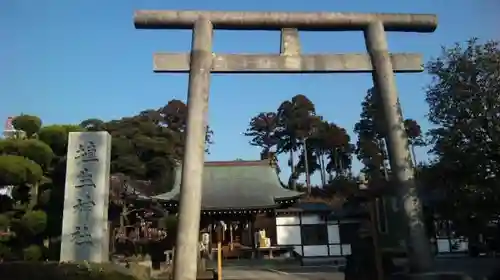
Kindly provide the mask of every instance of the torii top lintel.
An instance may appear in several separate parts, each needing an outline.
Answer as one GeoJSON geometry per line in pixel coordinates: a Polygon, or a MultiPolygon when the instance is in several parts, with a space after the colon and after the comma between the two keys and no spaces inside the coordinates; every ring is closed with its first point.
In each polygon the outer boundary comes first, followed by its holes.
{"type": "Polygon", "coordinates": [[[186,10],[182,11],[174,10],[139,10],[134,13],[134,23],[136,28],[141,29],[192,29],[196,19],[204,18],[212,22],[214,29],[239,30],[279,30],[283,28],[295,28],[299,30],[314,31],[345,31],[364,30],[370,23],[378,21],[382,22],[386,31],[420,32],[425,33],[434,32],[437,27],[437,16],[430,14],[375,13],[346,13],[324,12],[252,12],[230,11],[194,11],[186,10]]]}

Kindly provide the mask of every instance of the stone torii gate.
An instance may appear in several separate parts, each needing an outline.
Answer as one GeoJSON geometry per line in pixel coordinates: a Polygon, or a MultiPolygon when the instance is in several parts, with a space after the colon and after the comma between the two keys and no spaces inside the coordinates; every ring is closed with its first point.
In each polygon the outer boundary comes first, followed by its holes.
{"type": "Polygon", "coordinates": [[[240,12],[206,11],[166,11],[136,11],[134,17],[135,27],[139,29],[193,29],[191,52],[174,54],[160,53],[154,55],[154,72],[189,72],[187,134],[182,176],[182,190],[180,199],[179,220],[174,267],[174,280],[192,280],[196,278],[203,167],[210,78],[210,73],[355,73],[368,72],[373,73],[373,80],[381,99],[388,129],[387,142],[391,168],[394,174],[394,179],[399,186],[399,194],[406,218],[408,236],[407,240],[409,256],[415,272],[424,272],[430,270],[432,263],[429,244],[422,221],[420,203],[417,197],[408,147],[408,141],[398,108],[398,96],[395,84],[394,73],[423,72],[420,54],[389,54],[385,31],[432,32],[437,28],[437,19],[436,15],[416,14],[372,14],[338,13],[240,12]],[[212,53],[213,29],[240,30],[281,30],[281,46],[279,54],[216,54],[212,53]],[[301,54],[298,31],[363,31],[368,54],[301,54]]]}

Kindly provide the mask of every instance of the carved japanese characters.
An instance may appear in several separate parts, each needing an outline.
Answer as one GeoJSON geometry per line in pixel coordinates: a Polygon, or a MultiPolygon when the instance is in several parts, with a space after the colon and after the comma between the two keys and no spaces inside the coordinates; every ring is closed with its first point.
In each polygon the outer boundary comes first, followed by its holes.
{"type": "Polygon", "coordinates": [[[108,261],[109,241],[108,216],[110,158],[111,136],[106,132],[79,132],[70,134],[68,147],[64,210],[63,219],[61,253],[61,261],[80,261],[103,262],[108,261]]]}

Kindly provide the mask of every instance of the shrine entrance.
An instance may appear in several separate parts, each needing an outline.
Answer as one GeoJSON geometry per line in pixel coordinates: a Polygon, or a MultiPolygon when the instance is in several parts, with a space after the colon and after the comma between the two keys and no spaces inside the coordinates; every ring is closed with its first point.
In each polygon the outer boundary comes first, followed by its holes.
{"type": "Polygon", "coordinates": [[[193,29],[191,52],[178,54],[162,53],[154,55],[154,72],[189,73],[187,134],[182,176],[182,191],[180,195],[179,221],[174,268],[174,280],[195,279],[197,270],[196,264],[201,204],[202,180],[205,147],[204,146],[207,118],[210,77],[211,73],[363,73],[368,72],[373,74],[373,81],[381,100],[383,113],[388,130],[387,141],[390,164],[399,192],[400,203],[404,206],[406,222],[408,253],[414,271],[428,271],[432,265],[429,243],[422,220],[421,206],[417,196],[413,176],[413,169],[408,148],[408,142],[398,104],[398,96],[395,84],[394,73],[423,72],[422,63],[420,54],[389,54],[385,32],[390,31],[419,32],[433,32],[437,26],[437,19],[436,15],[414,14],[377,14],[329,13],[250,12],[188,11],[136,11],[134,18],[135,27],[139,29],[193,29]],[[216,54],[212,52],[213,29],[240,30],[281,30],[281,44],[279,54],[270,55],[216,54]],[[300,53],[299,31],[363,31],[368,54],[316,54],[304,55],[300,53]]]}

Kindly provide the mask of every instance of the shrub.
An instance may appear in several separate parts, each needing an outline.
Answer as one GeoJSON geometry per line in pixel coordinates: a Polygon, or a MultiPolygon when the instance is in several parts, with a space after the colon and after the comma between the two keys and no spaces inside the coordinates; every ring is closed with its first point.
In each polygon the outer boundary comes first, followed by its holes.
{"type": "Polygon", "coordinates": [[[40,246],[35,245],[31,245],[24,249],[23,250],[23,259],[26,261],[37,261],[41,259],[43,254],[41,249],[40,246]]]}
{"type": "Polygon", "coordinates": [[[15,128],[15,129],[24,131],[27,135],[28,139],[39,131],[42,125],[42,122],[40,118],[36,116],[28,115],[23,115],[25,114],[18,116],[13,119],[12,123],[15,128]]]}
{"type": "Polygon", "coordinates": [[[0,275],[2,275],[2,280],[43,280],[47,279],[54,280],[139,280],[133,276],[124,268],[111,264],[68,263],[44,262],[28,262],[12,262],[0,263],[0,275]]]}
{"type": "Polygon", "coordinates": [[[41,233],[45,230],[47,222],[47,215],[44,211],[34,210],[36,211],[31,211],[27,212],[22,216],[21,221],[24,230],[28,233],[32,235],[36,235],[41,233]]]}
{"type": "Polygon", "coordinates": [[[40,181],[43,176],[43,170],[39,165],[32,161],[26,158],[21,156],[11,155],[0,155],[0,185],[5,186],[11,185],[18,186],[28,184],[34,184],[40,181]]]}

